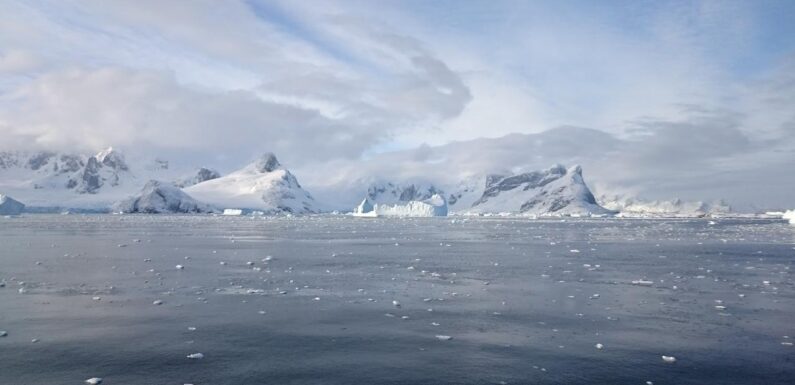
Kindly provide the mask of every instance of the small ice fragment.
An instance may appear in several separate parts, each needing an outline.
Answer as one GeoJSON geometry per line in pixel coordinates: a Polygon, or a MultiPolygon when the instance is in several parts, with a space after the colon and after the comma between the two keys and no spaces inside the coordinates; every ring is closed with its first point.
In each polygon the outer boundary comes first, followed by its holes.
{"type": "Polygon", "coordinates": [[[94,377],[95,378],[90,378],[86,380],[85,381],[86,384],[92,385],[96,385],[101,384],[103,380],[102,378],[94,377]]]}
{"type": "Polygon", "coordinates": [[[35,343],[39,342],[39,339],[35,338],[34,337],[31,341],[31,343],[35,343]]]}
{"type": "Polygon", "coordinates": [[[782,341],[781,344],[781,345],[786,346],[793,346],[793,342],[786,341],[782,341]]]}
{"type": "Polygon", "coordinates": [[[393,300],[392,303],[395,307],[400,308],[401,306],[400,302],[396,300],[393,300]]]}
{"type": "Polygon", "coordinates": [[[250,261],[246,262],[246,264],[250,266],[254,265],[254,262],[250,261]]]}
{"type": "Polygon", "coordinates": [[[318,301],[322,300],[321,299],[320,297],[314,297],[313,300],[318,301]]]}
{"type": "Polygon", "coordinates": [[[185,269],[184,268],[184,266],[179,264],[178,264],[174,267],[179,270],[185,269]]]}
{"type": "Polygon", "coordinates": [[[436,335],[435,338],[439,340],[445,341],[452,340],[453,338],[452,336],[446,335],[436,335]]]}
{"type": "Polygon", "coordinates": [[[5,337],[9,334],[5,331],[0,331],[0,337],[5,337]]]}
{"type": "Polygon", "coordinates": [[[191,327],[193,326],[186,328],[190,331],[194,331],[198,329],[195,327],[191,327]]]}
{"type": "Polygon", "coordinates": [[[195,353],[187,355],[187,358],[192,359],[200,359],[204,358],[204,355],[201,353],[195,353]]]}
{"type": "Polygon", "coordinates": [[[96,301],[100,301],[101,299],[101,297],[99,296],[96,296],[92,297],[92,300],[96,301]]]}
{"type": "Polygon", "coordinates": [[[222,265],[226,265],[227,263],[223,261],[220,261],[219,264],[222,265]]]}
{"type": "Polygon", "coordinates": [[[661,357],[664,362],[667,363],[674,363],[678,360],[673,356],[670,356],[662,355],[661,357]]]}
{"type": "Polygon", "coordinates": [[[153,305],[162,305],[163,303],[163,301],[161,300],[155,300],[154,302],[153,300],[153,305]]]}
{"type": "Polygon", "coordinates": [[[596,349],[602,350],[604,347],[604,345],[600,343],[597,343],[595,346],[596,349]]]}
{"type": "Polygon", "coordinates": [[[431,325],[434,326],[440,326],[440,324],[436,322],[432,322],[431,325]]]}
{"type": "Polygon", "coordinates": [[[720,310],[725,310],[726,308],[726,306],[720,305],[714,305],[715,309],[720,310]]]}
{"type": "Polygon", "coordinates": [[[580,253],[580,250],[576,249],[571,249],[570,252],[573,253],[580,253]]]}
{"type": "Polygon", "coordinates": [[[263,315],[266,314],[266,311],[262,310],[258,311],[258,315],[259,314],[263,315]]]}
{"type": "Polygon", "coordinates": [[[631,283],[634,285],[647,286],[651,286],[655,282],[647,280],[640,279],[638,280],[633,280],[631,283]]]}

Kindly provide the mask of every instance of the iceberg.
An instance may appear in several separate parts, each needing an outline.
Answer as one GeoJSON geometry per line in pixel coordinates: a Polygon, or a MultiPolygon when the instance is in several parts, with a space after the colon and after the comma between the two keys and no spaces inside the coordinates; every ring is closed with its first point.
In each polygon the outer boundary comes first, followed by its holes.
{"type": "Polygon", "coordinates": [[[154,180],[150,180],[144,187],[138,195],[118,203],[114,205],[113,212],[130,213],[201,213],[215,211],[209,206],[199,202],[184,192],[179,188],[169,183],[154,180]]]}
{"type": "Polygon", "coordinates": [[[782,218],[788,220],[790,224],[795,224],[795,210],[787,210],[787,211],[783,213],[782,218]]]}
{"type": "Polygon", "coordinates": [[[0,215],[17,215],[21,214],[25,207],[24,204],[6,195],[0,194],[0,215]]]}
{"type": "Polygon", "coordinates": [[[440,194],[435,194],[427,199],[419,201],[415,200],[396,204],[372,204],[366,197],[354,211],[353,215],[361,217],[376,217],[380,216],[395,217],[428,217],[447,216],[448,212],[448,208],[446,200],[440,194]]]}

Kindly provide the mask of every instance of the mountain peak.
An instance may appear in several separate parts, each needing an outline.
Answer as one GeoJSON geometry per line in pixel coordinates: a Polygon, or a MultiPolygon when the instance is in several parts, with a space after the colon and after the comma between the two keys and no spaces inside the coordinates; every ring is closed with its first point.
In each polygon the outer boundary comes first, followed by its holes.
{"type": "Polygon", "coordinates": [[[94,156],[102,165],[108,166],[115,170],[128,170],[128,167],[125,161],[123,154],[116,150],[112,147],[108,147],[108,148],[98,153],[94,156]]]}
{"type": "Polygon", "coordinates": [[[273,153],[269,152],[262,155],[254,164],[256,170],[262,173],[271,172],[281,167],[281,165],[273,153]]]}

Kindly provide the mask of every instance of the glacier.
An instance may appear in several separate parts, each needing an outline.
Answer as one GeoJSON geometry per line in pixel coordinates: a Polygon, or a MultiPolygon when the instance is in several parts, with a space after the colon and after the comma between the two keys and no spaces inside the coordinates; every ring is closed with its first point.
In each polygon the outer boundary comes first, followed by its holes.
{"type": "Polygon", "coordinates": [[[374,204],[370,202],[369,198],[365,198],[358,207],[354,210],[353,215],[361,217],[435,217],[448,215],[448,206],[444,197],[439,194],[435,194],[424,200],[411,200],[406,202],[393,204],[376,203],[374,204]]]}
{"type": "Polygon", "coordinates": [[[196,200],[175,185],[163,181],[152,180],[147,183],[138,195],[117,203],[113,207],[113,212],[124,213],[203,213],[213,212],[217,211],[210,206],[196,200]]]}
{"type": "Polygon", "coordinates": [[[603,207],[619,212],[618,216],[629,217],[683,217],[687,218],[725,215],[732,212],[731,206],[720,200],[714,202],[692,201],[685,201],[680,199],[666,200],[646,200],[629,196],[615,194],[611,195],[607,194],[602,194],[597,199],[603,207]]]}
{"type": "Polygon", "coordinates": [[[22,213],[25,208],[24,204],[6,195],[0,194],[0,215],[18,215],[22,213]]]}

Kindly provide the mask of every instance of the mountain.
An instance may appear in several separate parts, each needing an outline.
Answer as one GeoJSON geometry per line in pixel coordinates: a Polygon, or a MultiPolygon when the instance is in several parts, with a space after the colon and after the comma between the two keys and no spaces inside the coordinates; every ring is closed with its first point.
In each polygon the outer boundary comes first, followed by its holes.
{"type": "Polygon", "coordinates": [[[405,206],[411,202],[425,201],[435,196],[443,196],[450,211],[460,214],[488,214],[505,213],[531,215],[600,215],[613,213],[600,206],[583,180],[581,167],[575,166],[567,169],[559,164],[546,170],[521,173],[510,175],[491,174],[486,176],[471,177],[445,188],[430,183],[404,183],[388,182],[370,185],[364,205],[380,206],[405,206]]]}
{"type": "Polygon", "coordinates": [[[178,187],[170,183],[153,180],[147,183],[138,195],[117,203],[113,207],[113,212],[128,213],[199,213],[214,212],[215,210],[210,206],[197,201],[183,191],[178,187]]]}
{"type": "Polygon", "coordinates": [[[439,194],[444,192],[432,184],[422,183],[396,183],[387,182],[383,183],[376,183],[369,185],[366,198],[373,204],[389,204],[402,203],[412,201],[420,201],[429,199],[435,195],[439,194]]]}
{"type": "Polygon", "coordinates": [[[284,168],[272,153],[266,153],[256,161],[239,170],[218,178],[202,182],[186,188],[186,192],[198,200],[212,205],[221,209],[232,208],[263,211],[267,213],[312,213],[317,212],[316,203],[313,197],[301,187],[294,175],[284,168]]]}
{"type": "Polygon", "coordinates": [[[481,196],[468,207],[457,205],[464,202],[463,198],[467,195],[472,196],[474,191],[467,194],[460,194],[455,207],[456,211],[464,213],[516,213],[528,215],[600,215],[609,214],[613,212],[599,205],[582,177],[582,170],[580,166],[575,166],[567,168],[558,164],[546,170],[529,172],[512,175],[490,175],[485,178],[485,183],[481,196]]]}

